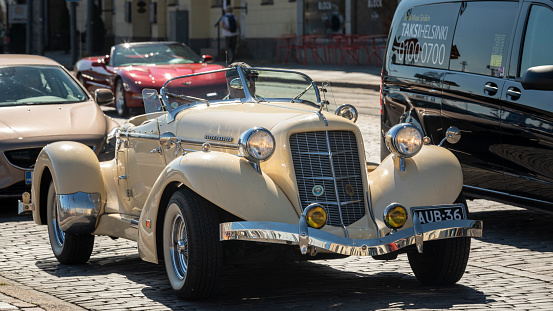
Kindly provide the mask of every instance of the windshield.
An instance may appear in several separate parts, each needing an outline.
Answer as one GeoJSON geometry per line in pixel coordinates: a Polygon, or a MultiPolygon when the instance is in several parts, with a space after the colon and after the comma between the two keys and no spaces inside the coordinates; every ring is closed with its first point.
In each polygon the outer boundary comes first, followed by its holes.
{"type": "Polygon", "coordinates": [[[319,99],[317,91],[313,85],[313,81],[309,77],[296,72],[239,67],[205,73],[175,78],[166,82],[162,93],[166,102],[170,109],[174,109],[180,106],[189,105],[193,103],[226,100],[232,101],[271,102],[296,103],[307,104],[318,108],[319,99]],[[241,77],[238,70],[242,72],[241,77]]]}
{"type": "Polygon", "coordinates": [[[8,106],[32,104],[67,103],[81,102],[89,99],[86,94],[72,77],[65,71],[59,67],[53,66],[0,66],[0,106],[8,106]]]}
{"type": "Polygon", "coordinates": [[[174,43],[167,44],[165,43],[155,43],[157,44],[137,45],[127,44],[117,45],[113,51],[112,64],[114,66],[147,65],[184,64],[199,63],[203,60],[197,54],[184,44],[174,43]]]}

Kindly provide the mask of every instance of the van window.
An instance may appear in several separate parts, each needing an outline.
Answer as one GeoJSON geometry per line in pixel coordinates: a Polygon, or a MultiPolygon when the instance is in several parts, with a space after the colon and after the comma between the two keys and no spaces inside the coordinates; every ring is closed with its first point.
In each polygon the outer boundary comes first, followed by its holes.
{"type": "Polygon", "coordinates": [[[390,60],[393,64],[406,65],[443,69],[447,69],[455,23],[459,12],[460,3],[444,3],[440,4],[426,5],[415,7],[406,11],[403,16],[396,24],[392,26],[393,32],[390,41],[388,55],[391,55],[390,60]]]}
{"type": "Polygon", "coordinates": [[[457,23],[450,60],[450,70],[459,71],[498,77],[503,77],[507,60],[508,47],[510,42],[518,6],[518,2],[499,2],[495,1],[491,2],[463,2],[457,23]]]}
{"type": "Polygon", "coordinates": [[[534,5],[531,9],[527,24],[521,60],[520,77],[528,68],[541,65],[553,65],[553,38],[551,37],[553,33],[553,12],[550,8],[538,5],[534,5]]]}

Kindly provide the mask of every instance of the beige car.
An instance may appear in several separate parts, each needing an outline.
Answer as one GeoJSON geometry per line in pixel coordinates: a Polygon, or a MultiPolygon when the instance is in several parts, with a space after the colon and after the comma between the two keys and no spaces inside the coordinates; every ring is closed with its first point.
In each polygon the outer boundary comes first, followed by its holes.
{"type": "MultiPolygon", "coordinates": [[[[30,190],[31,174],[37,157],[44,146],[55,141],[68,140],[77,141],[87,146],[98,155],[102,150],[106,136],[110,130],[118,125],[103,113],[94,100],[79,84],[65,68],[53,60],[41,56],[1,54],[0,60],[0,197],[21,197],[22,192],[30,190]]],[[[109,90],[100,90],[96,99],[101,103],[107,103],[114,97],[109,90]]]]}
{"type": "MultiPolygon", "coordinates": [[[[387,142],[392,154],[378,165],[367,165],[361,132],[355,122],[358,113],[352,105],[333,107],[327,85],[319,86],[303,73],[238,66],[227,69],[173,78],[166,82],[158,95],[157,90],[145,89],[143,95],[146,114],[132,118],[118,130],[115,159],[100,163],[91,148],[76,142],[61,142],[48,145],[39,154],[32,177],[32,201],[20,202],[20,211],[32,210],[35,223],[47,225],[52,249],[57,259],[64,264],[85,263],[91,255],[95,234],[136,240],[139,256],[146,261],[165,264],[169,281],[179,297],[187,300],[208,297],[214,293],[224,260],[236,259],[241,260],[257,251],[278,250],[278,255],[300,260],[352,256],[371,256],[376,259],[395,259],[398,254],[406,253],[417,278],[424,284],[454,284],[462,277],[468,260],[471,237],[482,237],[482,221],[469,219],[462,193],[462,174],[458,160],[445,148],[429,145],[418,129],[408,124],[397,125],[387,133],[387,142]],[[221,81],[229,93],[213,92],[212,81],[221,81]]],[[[459,138],[458,130],[452,128],[443,143],[455,143],[459,138]]]]}

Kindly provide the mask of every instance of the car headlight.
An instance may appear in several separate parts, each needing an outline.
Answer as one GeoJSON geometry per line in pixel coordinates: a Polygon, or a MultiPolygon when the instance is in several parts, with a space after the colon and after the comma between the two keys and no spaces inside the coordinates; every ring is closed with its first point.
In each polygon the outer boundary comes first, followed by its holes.
{"type": "Polygon", "coordinates": [[[343,117],[355,123],[356,122],[358,117],[358,113],[357,109],[353,106],[349,104],[344,104],[346,105],[342,105],[336,109],[335,114],[339,116],[343,117]]]}
{"type": "Polygon", "coordinates": [[[406,208],[401,205],[396,203],[392,203],[385,209],[384,214],[384,221],[387,226],[392,229],[396,229],[400,228],[404,225],[407,220],[408,216],[406,208]]]}
{"type": "Polygon", "coordinates": [[[415,126],[409,123],[402,123],[392,127],[386,134],[385,139],[386,145],[389,151],[399,157],[404,158],[408,158],[417,154],[421,149],[423,145],[423,136],[421,131],[415,126]]]}
{"type": "Polygon", "coordinates": [[[240,154],[248,160],[254,162],[261,162],[266,160],[271,157],[274,152],[275,146],[275,140],[272,134],[266,129],[257,127],[246,130],[240,137],[238,142],[240,154]]]}

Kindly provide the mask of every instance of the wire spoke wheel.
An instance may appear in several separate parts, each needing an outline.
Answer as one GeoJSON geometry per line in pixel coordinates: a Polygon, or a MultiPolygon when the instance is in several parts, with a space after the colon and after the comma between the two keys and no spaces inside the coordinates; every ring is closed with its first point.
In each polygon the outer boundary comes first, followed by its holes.
{"type": "Polygon", "coordinates": [[[185,278],[188,267],[188,242],[186,226],[184,220],[181,215],[176,215],[173,220],[171,227],[172,235],[171,233],[172,238],[170,248],[172,265],[176,275],[181,280],[185,278]]]}
{"type": "Polygon", "coordinates": [[[163,223],[159,232],[162,236],[163,255],[167,274],[171,285],[179,298],[192,300],[206,298],[212,295],[219,277],[222,264],[222,249],[218,234],[218,217],[214,205],[192,191],[188,189],[181,189],[174,193],[168,203],[163,218],[163,223]]]}

